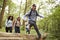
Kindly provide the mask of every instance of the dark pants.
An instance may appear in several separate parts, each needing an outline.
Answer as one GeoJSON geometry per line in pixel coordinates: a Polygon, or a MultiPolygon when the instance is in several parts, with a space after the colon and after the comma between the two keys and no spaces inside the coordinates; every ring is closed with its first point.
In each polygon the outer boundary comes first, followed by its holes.
{"type": "Polygon", "coordinates": [[[37,33],[39,38],[41,37],[41,35],[37,27],[36,22],[32,21],[29,21],[30,27],[34,26],[34,28],[37,33]]]}
{"type": "Polygon", "coordinates": [[[8,32],[12,33],[12,27],[6,27],[6,32],[8,32]]]}
{"type": "Polygon", "coordinates": [[[15,27],[15,33],[20,33],[20,27],[16,26],[15,27]]]}
{"type": "Polygon", "coordinates": [[[30,33],[30,31],[27,27],[26,30],[26,34],[28,32],[29,35],[30,33]]]}

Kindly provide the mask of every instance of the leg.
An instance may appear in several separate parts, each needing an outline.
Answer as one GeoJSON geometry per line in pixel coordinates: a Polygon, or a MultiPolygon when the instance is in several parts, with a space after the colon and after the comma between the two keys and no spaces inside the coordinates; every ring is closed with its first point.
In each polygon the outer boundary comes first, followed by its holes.
{"type": "Polygon", "coordinates": [[[28,28],[28,34],[30,34],[30,30],[28,28]]]}
{"type": "Polygon", "coordinates": [[[20,27],[17,28],[18,31],[16,32],[20,33],[20,27]]]}
{"type": "Polygon", "coordinates": [[[28,28],[26,28],[26,33],[28,33],[28,28]]]}
{"type": "Polygon", "coordinates": [[[26,29],[26,34],[27,32],[27,27],[26,29]]]}
{"type": "Polygon", "coordinates": [[[30,31],[27,27],[27,31],[29,35],[30,33],[30,31]]]}
{"type": "Polygon", "coordinates": [[[15,33],[20,33],[20,27],[16,26],[15,29],[15,33]]]}
{"type": "Polygon", "coordinates": [[[32,26],[32,24],[29,25],[28,34],[30,34],[30,30],[32,26]]]}
{"type": "Polygon", "coordinates": [[[6,32],[8,32],[8,27],[5,28],[6,32]]]}
{"type": "Polygon", "coordinates": [[[15,25],[15,33],[17,33],[17,27],[15,25]]]}
{"type": "Polygon", "coordinates": [[[35,30],[36,30],[37,33],[39,38],[41,38],[41,35],[37,27],[36,23],[33,24],[35,30]]]}
{"type": "Polygon", "coordinates": [[[11,34],[12,32],[12,27],[9,27],[9,30],[11,34]]]}

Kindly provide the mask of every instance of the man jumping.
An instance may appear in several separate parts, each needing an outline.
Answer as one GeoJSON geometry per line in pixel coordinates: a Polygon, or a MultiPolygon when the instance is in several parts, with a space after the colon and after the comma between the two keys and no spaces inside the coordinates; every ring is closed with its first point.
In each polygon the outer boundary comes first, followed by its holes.
{"type": "Polygon", "coordinates": [[[36,10],[36,6],[37,5],[33,4],[31,9],[27,14],[26,13],[24,17],[28,17],[28,22],[29,20],[30,27],[34,26],[34,28],[38,35],[38,38],[41,40],[41,35],[37,27],[36,22],[37,16],[44,18],[41,16],[40,16],[36,10]]]}

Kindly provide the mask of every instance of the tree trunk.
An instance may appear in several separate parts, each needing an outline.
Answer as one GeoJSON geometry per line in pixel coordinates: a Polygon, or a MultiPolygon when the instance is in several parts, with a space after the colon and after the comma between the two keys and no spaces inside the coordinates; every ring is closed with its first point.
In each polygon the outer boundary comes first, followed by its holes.
{"type": "MultiPolygon", "coordinates": [[[[24,13],[24,15],[25,15],[27,8],[27,0],[26,1],[24,13]]],[[[23,20],[23,25],[25,25],[25,22],[23,20]]]]}
{"type": "MultiPolygon", "coordinates": [[[[27,0],[26,1],[24,12],[24,16],[25,15],[27,8],[27,0]]],[[[23,19],[23,29],[24,27],[23,31],[25,29],[24,25],[25,27],[25,21],[23,19]]]]}
{"type": "Polygon", "coordinates": [[[0,14],[0,28],[2,28],[2,22],[3,18],[6,5],[6,1],[8,0],[4,0],[3,2],[3,6],[0,14]]]}
{"type": "Polygon", "coordinates": [[[18,15],[20,18],[21,8],[22,0],[21,0],[19,8],[19,15],[18,15]]]}
{"type": "MultiPolygon", "coordinates": [[[[30,10],[32,2],[31,0],[26,0],[26,2],[24,12],[24,16],[25,14],[28,10],[30,10]]],[[[23,19],[23,28],[25,25],[25,23],[23,19]]]]}

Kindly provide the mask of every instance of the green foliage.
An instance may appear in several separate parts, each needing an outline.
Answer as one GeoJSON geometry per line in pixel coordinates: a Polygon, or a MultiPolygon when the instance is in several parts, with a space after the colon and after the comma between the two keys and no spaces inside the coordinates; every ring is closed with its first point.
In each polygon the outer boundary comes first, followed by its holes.
{"type": "Polygon", "coordinates": [[[3,0],[0,0],[0,6],[2,6],[3,2],[3,0]]]}
{"type": "Polygon", "coordinates": [[[45,18],[40,21],[41,22],[37,24],[41,27],[40,28],[42,27],[43,30],[52,34],[50,36],[52,35],[54,39],[57,38],[55,39],[60,40],[60,6],[58,4],[53,10],[53,12],[51,13],[54,13],[45,18]]]}
{"type": "Polygon", "coordinates": [[[1,13],[1,9],[3,5],[3,0],[0,0],[0,11],[1,13]]]}
{"type": "MultiPolygon", "coordinates": [[[[44,12],[44,17],[45,15],[46,17],[42,19],[37,21],[38,28],[43,30],[43,32],[49,32],[50,34],[47,39],[48,40],[55,40],[56,37],[56,40],[60,40],[60,6],[58,4],[54,9],[50,10],[52,11],[52,14],[50,14],[47,16],[47,14],[48,13],[44,12]],[[50,37],[51,36],[53,37],[50,37]]],[[[45,6],[44,5],[43,2],[38,2],[41,0],[28,0],[27,2],[26,11],[25,9],[24,11],[25,7],[26,2],[25,4],[21,4],[18,6],[11,1],[12,0],[7,0],[7,2],[8,10],[5,10],[4,18],[3,19],[3,24],[2,22],[3,25],[1,26],[5,27],[5,22],[8,16],[10,15],[14,16],[14,20],[15,19],[20,15],[18,14],[22,14],[23,16],[25,10],[25,14],[28,10],[30,10],[32,4],[35,4],[33,3],[40,5],[40,3],[42,7],[43,6],[41,9],[45,9],[47,7],[45,6]],[[21,7],[21,8],[20,9],[20,7],[21,7]],[[6,12],[7,11],[9,12],[6,12]]],[[[54,4],[55,3],[54,0],[48,0],[48,2],[46,3],[50,4],[54,4]]],[[[0,0],[0,6],[2,6],[3,2],[2,4],[3,0],[0,0]]],[[[22,30],[25,28],[22,26],[21,25],[21,30],[24,32],[22,33],[26,32],[22,30]]],[[[39,5],[38,11],[40,11],[40,6],[39,5]]],[[[33,32],[32,32],[33,35],[35,33],[33,32]]],[[[33,28],[31,29],[34,31],[33,28]]],[[[4,29],[1,30],[4,31],[4,29]]]]}
{"type": "Polygon", "coordinates": [[[58,4],[56,8],[55,6],[55,9],[53,10],[55,10],[52,15],[53,16],[52,19],[53,20],[52,25],[54,30],[53,31],[55,32],[52,32],[57,39],[60,40],[60,31],[59,33],[60,29],[60,6],[58,4]]]}

